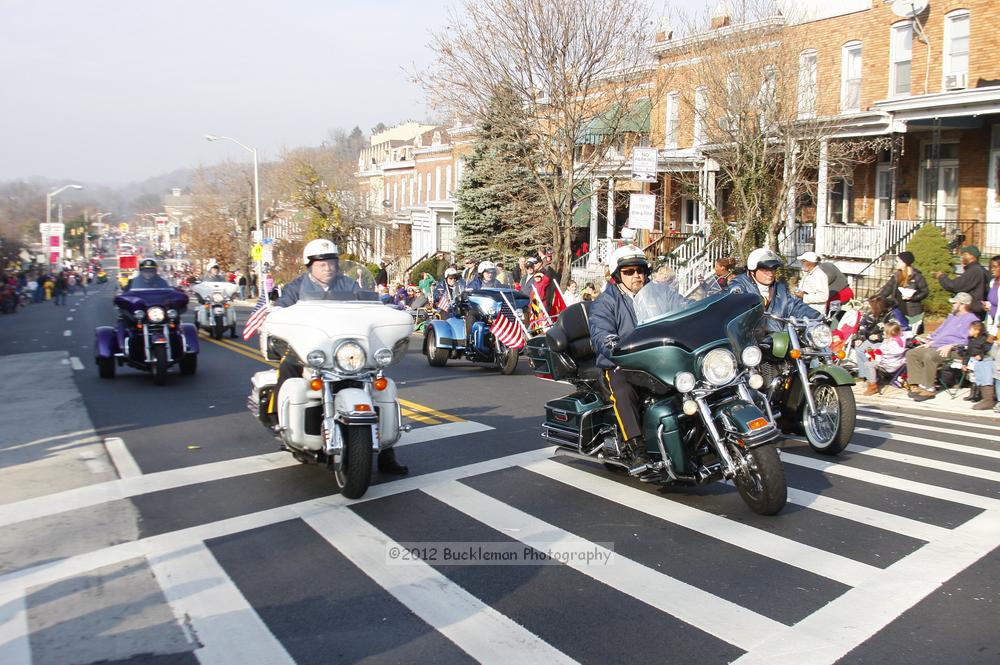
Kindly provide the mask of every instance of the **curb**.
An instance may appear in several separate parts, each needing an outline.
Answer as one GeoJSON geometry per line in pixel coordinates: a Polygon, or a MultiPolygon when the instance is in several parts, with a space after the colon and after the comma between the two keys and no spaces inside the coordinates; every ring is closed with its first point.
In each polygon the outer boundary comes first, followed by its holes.
{"type": "Polygon", "coordinates": [[[953,397],[941,390],[934,398],[921,402],[916,402],[908,397],[904,390],[891,386],[885,387],[880,395],[874,396],[862,396],[864,383],[860,383],[854,390],[857,404],[873,406],[889,406],[931,412],[941,415],[952,414],[971,416],[1000,423],[1000,413],[991,410],[977,411],[972,409],[973,403],[962,400],[969,394],[969,389],[961,389],[953,397]]]}

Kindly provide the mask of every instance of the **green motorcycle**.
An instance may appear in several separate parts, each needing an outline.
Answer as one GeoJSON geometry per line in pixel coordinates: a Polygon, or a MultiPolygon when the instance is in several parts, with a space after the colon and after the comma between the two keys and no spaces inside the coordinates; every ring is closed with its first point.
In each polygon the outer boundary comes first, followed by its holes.
{"type": "Polygon", "coordinates": [[[759,344],[765,356],[760,368],[765,380],[765,391],[773,411],[778,417],[777,424],[782,431],[788,433],[804,433],[811,448],[822,455],[837,455],[845,449],[854,433],[856,414],[856,404],[853,391],[854,381],[844,368],[831,364],[832,353],[830,349],[833,339],[830,327],[823,322],[809,319],[783,318],[768,314],[768,318],[778,323],[782,330],[766,332],[759,344]]]}
{"type": "MultiPolygon", "coordinates": [[[[756,295],[717,292],[699,301],[685,300],[669,285],[651,281],[634,298],[638,324],[634,332],[622,340],[611,356],[640,395],[641,422],[651,464],[640,473],[641,482],[680,485],[699,485],[731,479],[745,502],[756,514],[777,514],[786,503],[787,489],[784,471],[774,441],[778,434],[767,399],[758,391],[765,382],[758,370],[763,355],[753,340],[763,316],[761,301],[756,295]]],[[[591,344],[588,317],[589,301],[568,307],[545,336],[529,340],[527,354],[534,373],[541,378],[567,381],[575,387],[572,394],[546,403],[542,438],[559,446],[565,454],[603,462],[611,471],[629,470],[603,370],[598,366],[591,344]]]]}

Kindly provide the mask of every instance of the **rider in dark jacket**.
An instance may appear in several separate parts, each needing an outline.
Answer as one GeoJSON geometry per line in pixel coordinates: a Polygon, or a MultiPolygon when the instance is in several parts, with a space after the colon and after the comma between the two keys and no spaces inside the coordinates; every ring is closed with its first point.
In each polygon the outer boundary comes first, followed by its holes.
{"type": "Polygon", "coordinates": [[[131,278],[122,291],[128,291],[132,289],[145,289],[170,288],[169,283],[162,277],[158,273],[158,263],[153,259],[145,259],[140,262],[137,276],[131,278]]]}
{"type": "MultiPolygon", "coordinates": [[[[764,301],[765,313],[781,317],[794,317],[816,319],[821,319],[823,315],[790,293],[786,284],[776,280],[776,271],[783,263],[779,255],[768,249],[760,248],[754,250],[749,254],[747,262],[747,272],[739,275],[729,285],[726,291],[736,293],[750,293],[760,295],[764,301]]],[[[774,331],[782,330],[784,325],[772,319],[766,319],[768,329],[774,331]]]]}
{"type": "Polygon", "coordinates": [[[433,292],[432,301],[433,307],[438,310],[442,318],[447,318],[454,315],[455,309],[455,304],[460,294],[466,290],[466,286],[459,272],[456,268],[449,268],[445,271],[444,278],[436,286],[433,292]]]}

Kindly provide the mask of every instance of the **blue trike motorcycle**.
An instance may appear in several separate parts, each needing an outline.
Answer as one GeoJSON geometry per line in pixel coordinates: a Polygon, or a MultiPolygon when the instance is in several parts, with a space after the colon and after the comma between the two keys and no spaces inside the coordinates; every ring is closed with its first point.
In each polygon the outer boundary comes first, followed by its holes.
{"type": "Polygon", "coordinates": [[[190,375],[196,372],[199,347],[197,330],[193,324],[180,322],[180,316],[187,308],[188,296],[175,288],[134,288],[116,295],[114,302],[119,312],[117,326],[99,326],[95,332],[95,361],[101,378],[114,378],[116,367],[126,365],[142,371],[152,372],[155,385],[165,384],[168,368],[177,364],[181,374],[190,375]]]}
{"type": "Polygon", "coordinates": [[[524,318],[524,310],[530,299],[521,292],[506,288],[497,289],[490,288],[461,292],[453,304],[454,317],[427,321],[423,351],[432,367],[444,367],[449,359],[464,358],[474,362],[494,364],[505,376],[515,372],[520,351],[505,345],[492,334],[490,327],[498,317],[503,316],[519,326],[524,318]]]}

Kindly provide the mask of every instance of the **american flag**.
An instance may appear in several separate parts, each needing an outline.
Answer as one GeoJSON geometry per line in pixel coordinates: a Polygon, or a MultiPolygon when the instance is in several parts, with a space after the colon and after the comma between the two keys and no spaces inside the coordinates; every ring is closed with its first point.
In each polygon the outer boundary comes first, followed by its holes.
{"type": "Polygon", "coordinates": [[[490,327],[490,331],[499,342],[512,349],[519,349],[524,346],[526,342],[524,334],[519,324],[505,314],[499,314],[495,318],[490,327]]]}
{"type": "Polygon", "coordinates": [[[436,305],[436,308],[442,310],[446,310],[450,307],[451,303],[451,299],[449,290],[446,286],[443,293],[441,297],[436,305]]]}
{"type": "Polygon", "coordinates": [[[244,328],[242,336],[245,342],[254,336],[266,318],[270,310],[267,298],[266,293],[262,292],[250,314],[244,328]]]}

